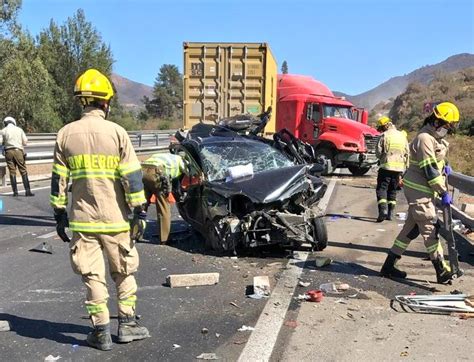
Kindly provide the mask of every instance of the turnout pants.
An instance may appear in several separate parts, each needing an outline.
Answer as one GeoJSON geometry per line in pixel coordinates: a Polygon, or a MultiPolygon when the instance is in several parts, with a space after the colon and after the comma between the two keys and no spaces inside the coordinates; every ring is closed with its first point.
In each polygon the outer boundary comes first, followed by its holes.
{"type": "Polygon", "coordinates": [[[110,320],[107,302],[109,296],[106,284],[106,271],[104,257],[108,260],[110,274],[115,284],[118,298],[118,317],[130,317],[135,315],[135,310],[137,285],[133,273],[137,271],[139,263],[138,253],[133,241],[131,240],[129,231],[113,234],[98,234],[74,232],[70,250],[71,262],[74,272],[82,276],[82,280],[87,289],[86,308],[92,320],[93,326],[108,324],[110,320]]]}
{"type": "Polygon", "coordinates": [[[410,204],[408,209],[406,221],[401,231],[395,240],[391,250],[395,254],[401,256],[408,247],[411,241],[420,235],[422,236],[426,248],[430,256],[430,260],[435,260],[438,256],[443,258],[443,250],[438,235],[438,225],[436,211],[433,202],[427,202],[425,203],[418,203],[410,204]]]}
{"type": "Polygon", "coordinates": [[[379,205],[385,205],[390,204],[394,207],[396,204],[397,191],[400,175],[401,177],[401,172],[394,171],[390,171],[385,169],[379,169],[378,173],[377,182],[376,192],[377,200],[379,205]]]}
{"type": "Polygon", "coordinates": [[[24,152],[20,149],[15,148],[13,149],[7,149],[5,152],[5,158],[8,169],[11,176],[16,176],[16,168],[18,168],[21,175],[26,177],[27,173],[27,170],[25,162],[24,152]]]}
{"type": "Polygon", "coordinates": [[[160,242],[164,244],[168,241],[171,228],[171,206],[168,201],[166,196],[161,192],[161,190],[159,178],[162,172],[159,168],[151,166],[149,167],[143,166],[143,180],[145,195],[148,204],[150,204],[152,196],[155,195],[156,199],[155,203],[157,215],[157,232],[160,238],[160,242]]]}

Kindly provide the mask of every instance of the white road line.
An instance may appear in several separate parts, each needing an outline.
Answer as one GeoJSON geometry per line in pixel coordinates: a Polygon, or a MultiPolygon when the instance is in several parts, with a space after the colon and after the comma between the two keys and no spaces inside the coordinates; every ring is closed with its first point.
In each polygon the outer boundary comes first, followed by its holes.
{"type": "Polygon", "coordinates": [[[46,239],[53,237],[57,235],[57,232],[55,231],[48,233],[37,237],[37,238],[46,239]]]}
{"type": "MultiPolygon", "coordinates": [[[[255,326],[255,328],[245,346],[239,358],[238,362],[257,361],[269,361],[290,303],[299,278],[303,270],[304,264],[309,254],[306,252],[298,252],[299,259],[291,259],[288,263],[287,268],[283,273],[265,306],[255,326]]],[[[334,189],[337,179],[333,177],[329,184],[326,193],[319,204],[323,213],[325,212],[334,189]]]]}
{"type": "MultiPolygon", "coordinates": [[[[40,187],[31,189],[31,191],[35,191],[39,190],[46,189],[50,188],[50,186],[43,186],[45,187],[40,187]]],[[[13,192],[9,192],[5,193],[1,193],[0,196],[4,196],[13,195],[13,192]]],[[[21,195],[22,197],[21,193],[25,190],[19,190],[20,197],[21,195]]]]}

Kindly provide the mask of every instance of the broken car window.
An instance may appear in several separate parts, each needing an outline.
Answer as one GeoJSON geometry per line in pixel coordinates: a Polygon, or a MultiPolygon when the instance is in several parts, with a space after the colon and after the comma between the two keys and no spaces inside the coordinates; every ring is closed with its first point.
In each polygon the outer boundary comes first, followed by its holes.
{"type": "Polygon", "coordinates": [[[228,168],[233,166],[252,164],[254,173],[285,167],[293,166],[294,164],[281,153],[267,144],[256,142],[242,142],[232,141],[234,142],[218,143],[204,145],[201,151],[204,169],[208,177],[209,181],[224,180],[228,174],[228,168]]]}

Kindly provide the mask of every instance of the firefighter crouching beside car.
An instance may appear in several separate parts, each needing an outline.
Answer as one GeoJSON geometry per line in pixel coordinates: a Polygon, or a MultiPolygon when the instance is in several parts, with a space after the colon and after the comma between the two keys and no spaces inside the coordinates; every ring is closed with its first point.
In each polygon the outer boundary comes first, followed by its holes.
{"type": "Polygon", "coordinates": [[[379,160],[379,167],[377,181],[376,193],[378,204],[378,215],[377,222],[381,222],[385,220],[392,220],[394,210],[396,205],[397,191],[402,175],[405,171],[408,165],[409,153],[407,137],[393,125],[391,119],[387,117],[381,117],[377,123],[377,130],[383,133],[376,147],[376,154],[379,160]]]}
{"type": "Polygon", "coordinates": [[[144,223],[146,215],[143,210],[143,206],[146,201],[144,196],[141,167],[127,133],[121,126],[106,120],[111,99],[114,94],[111,82],[105,76],[95,69],[89,69],[77,79],[74,90],[75,96],[79,98],[84,108],[82,118],[66,125],[58,132],[55,148],[50,201],[54,209],[58,235],[66,242],[71,241],[70,253],[73,270],[81,276],[87,290],[86,307],[91,319],[94,329],[87,337],[88,344],[101,350],[110,350],[112,346],[109,311],[107,305],[108,293],[106,283],[104,256],[107,258],[112,279],[116,286],[118,302],[118,342],[124,343],[149,337],[148,330],[137,323],[135,313],[137,284],[134,275],[138,268],[139,259],[134,240],[135,235],[130,236],[130,225],[128,215],[133,207],[134,218],[132,222],[133,230],[144,223]],[[71,194],[72,198],[70,220],[66,211],[68,203],[68,180],[72,180],[71,194]],[[67,226],[73,231],[72,242],[65,232],[67,226]]]}
{"type": "Polygon", "coordinates": [[[447,165],[445,160],[448,149],[448,144],[443,138],[459,124],[459,111],[453,103],[443,102],[434,107],[432,114],[425,119],[423,126],[410,145],[410,164],[403,180],[405,195],[409,205],[406,221],[389,252],[381,271],[381,275],[387,277],[406,278],[406,272],[397,269],[395,265],[407,248],[412,240],[421,234],[426,248],[435,269],[438,283],[445,283],[451,281],[453,274],[448,263],[444,260],[443,249],[438,236],[438,223],[435,205],[435,198],[440,196],[443,206],[453,203],[451,197],[447,191],[444,178],[451,173],[451,168],[447,165]]]}
{"type": "Polygon", "coordinates": [[[143,181],[145,192],[145,196],[147,200],[147,206],[151,203],[154,195],[157,214],[157,231],[161,244],[166,244],[169,237],[171,226],[171,207],[169,198],[172,197],[171,191],[172,187],[172,183],[179,179],[183,173],[185,166],[182,156],[169,153],[156,153],[146,160],[142,162],[143,176],[143,181]]]}

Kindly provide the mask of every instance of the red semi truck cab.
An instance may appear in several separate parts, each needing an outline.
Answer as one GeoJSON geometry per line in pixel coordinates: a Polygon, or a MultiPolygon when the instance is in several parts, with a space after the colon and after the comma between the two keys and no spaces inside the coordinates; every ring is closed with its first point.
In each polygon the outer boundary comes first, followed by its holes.
{"type": "Polygon", "coordinates": [[[322,83],[310,77],[298,75],[285,74],[278,76],[277,95],[276,131],[286,128],[298,138],[314,146],[318,160],[326,165],[324,174],[331,174],[336,168],[347,167],[353,175],[362,175],[368,172],[377,162],[375,150],[380,134],[373,128],[367,125],[368,117],[367,111],[356,107],[350,102],[340,97],[335,97],[329,88],[322,83]]]}

